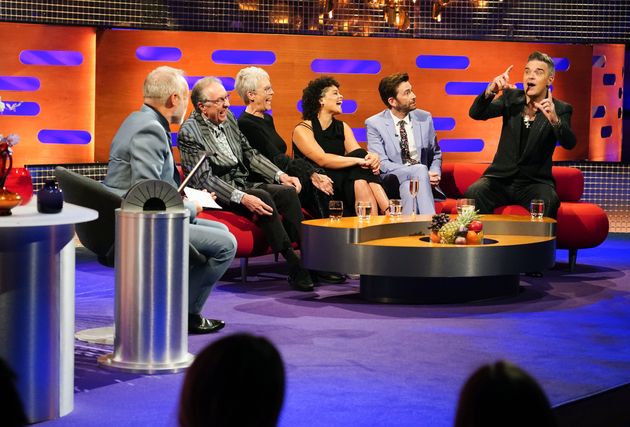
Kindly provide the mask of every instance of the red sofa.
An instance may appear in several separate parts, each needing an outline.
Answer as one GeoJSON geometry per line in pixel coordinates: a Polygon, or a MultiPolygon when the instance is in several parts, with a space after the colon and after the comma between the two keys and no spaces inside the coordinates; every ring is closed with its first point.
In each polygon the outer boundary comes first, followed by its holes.
{"type": "MultiPolygon", "coordinates": [[[[556,184],[556,189],[561,202],[558,212],[556,233],[557,241],[557,248],[569,250],[569,266],[572,271],[575,266],[577,250],[599,246],[606,238],[609,228],[608,218],[604,210],[592,203],[580,202],[584,187],[584,178],[582,172],[577,168],[558,166],[553,166],[552,171],[556,184]]],[[[436,202],[436,212],[455,213],[455,200],[462,197],[466,189],[483,174],[488,165],[484,164],[462,163],[444,163],[442,169],[441,186],[448,198],[445,202],[436,202]]],[[[518,205],[509,205],[495,209],[496,214],[506,214],[529,215],[528,210],[518,205]]]]}

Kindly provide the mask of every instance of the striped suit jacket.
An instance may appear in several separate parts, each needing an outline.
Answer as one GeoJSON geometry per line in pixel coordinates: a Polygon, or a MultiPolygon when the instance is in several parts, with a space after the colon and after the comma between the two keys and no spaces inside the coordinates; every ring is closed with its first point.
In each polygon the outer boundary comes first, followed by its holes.
{"type": "Polygon", "coordinates": [[[225,205],[229,205],[232,193],[236,190],[243,190],[261,185],[248,180],[251,171],[255,172],[269,183],[273,183],[280,169],[250,145],[243,133],[239,130],[237,122],[232,112],[228,111],[227,121],[223,124],[229,146],[236,157],[236,161],[220,151],[216,138],[208,125],[197,111],[193,111],[180,129],[177,139],[177,144],[180,151],[183,171],[187,175],[204,153],[208,153],[206,159],[188,183],[192,187],[215,192],[219,201],[225,205]]]}

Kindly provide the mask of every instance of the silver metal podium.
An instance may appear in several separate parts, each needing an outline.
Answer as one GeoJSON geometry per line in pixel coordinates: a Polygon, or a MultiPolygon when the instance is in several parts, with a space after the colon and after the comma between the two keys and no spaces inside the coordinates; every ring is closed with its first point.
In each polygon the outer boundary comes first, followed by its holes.
{"type": "Polygon", "coordinates": [[[116,246],[115,323],[114,352],[99,358],[99,363],[107,367],[135,372],[148,373],[176,372],[189,366],[194,357],[188,352],[187,320],[188,302],[189,212],[184,209],[181,197],[175,188],[161,181],[149,180],[140,183],[130,189],[121,206],[116,212],[116,246]]]}

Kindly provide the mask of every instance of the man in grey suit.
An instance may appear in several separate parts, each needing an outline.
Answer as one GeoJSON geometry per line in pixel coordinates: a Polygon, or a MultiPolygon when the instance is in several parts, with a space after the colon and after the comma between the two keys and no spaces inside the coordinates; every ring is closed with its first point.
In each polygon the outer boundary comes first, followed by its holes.
{"type": "Polygon", "coordinates": [[[260,226],[274,252],[282,254],[289,264],[289,283],[295,290],[312,291],[313,284],[310,274],[302,265],[299,257],[292,248],[291,241],[300,242],[302,214],[298,196],[301,186],[299,179],[286,174],[251,146],[238,127],[236,119],[229,109],[229,96],[220,80],[213,77],[207,77],[197,81],[192,90],[191,99],[195,109],[180,129],[177,140],[184,170],[190,171],[204,153],[208,156],[190,182],[193,187],[216,192],[220,204],[225,208],[250,217],[260,226]],[[257,175],[251,176],[250,171],[257,175]]]}
{"type": "Polygon", "coordinates": [[[386,183],[392,175],[397,177],[404,215],[415,211],[422,214],[435,214],[433,192],[444,198],[438,186],[440,181],[442,157],[431,115],[426,111],[416,109],[416,97],[412,89],[407,73],[396,73],[382,79],[379,85],[379,94],[387,109],[371,117],[366,120],[368,150],[379,155],[381,161],[380,166],[383,179],[386,183]],[[419,186],[415,200],[410,191],[410,182],[413,178],[419,181],[419,186]]]}
{"type": "MultiPolygon", "coordinates": [[[[177,188],[179,183],[179,174],[176,169],[171,149],[170,124],[182,124],[188,104],[188,86],[182,71],[169,67],[159,67],[147,75],[144,84],[144,104],[139,111],[131,113],[121,125],[111,144],[107,176],[104,181],[104,185],[113,192],[122,195],[137,182],[148,179],[162,180],[177,188]]],[[[218,331],[226,324],[221,320],[205,318],[201,316],[201,311],[213,287],[230,265],[236,253],[236,240],[224,225],[213,221],[194,218],[202,207],[186,200],[185,205],[191,214],[191,220],[189,236],[190,242],[206,259],[205,263],[191,267],[189,274],[189,304],[188,329],[190,333],[202,334],[218,331]]]]}

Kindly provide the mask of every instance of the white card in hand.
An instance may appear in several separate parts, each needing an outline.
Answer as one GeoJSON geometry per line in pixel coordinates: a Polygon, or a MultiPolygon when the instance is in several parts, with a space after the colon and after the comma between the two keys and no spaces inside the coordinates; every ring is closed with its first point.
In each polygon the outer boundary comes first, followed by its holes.
{"type": "Polygon", "coordinates": [[[210,192],[203,191],[188,187],[184,187],[184,192],[187,198],[192,201],[198,201],[202,207],[207,208],[218,209],[222,209],[222,207],[216,203],[216,202],[212,197],[210,192]]]}

